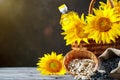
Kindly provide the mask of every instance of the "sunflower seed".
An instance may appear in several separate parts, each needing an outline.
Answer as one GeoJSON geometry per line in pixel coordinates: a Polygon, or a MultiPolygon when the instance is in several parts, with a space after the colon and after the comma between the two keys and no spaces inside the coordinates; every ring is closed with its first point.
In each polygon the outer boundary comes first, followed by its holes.
{"type": "Polygon", "coordinates": [[[95,63],[93,60],[89,59],[74,59],[73,62],[72,60],[68,66],[69,69],[71,73],[76,74],[74,78],[77,79],[90,79],[90,77],[93,73],[94,75],[93,69],[94,71],[95,63]]]}

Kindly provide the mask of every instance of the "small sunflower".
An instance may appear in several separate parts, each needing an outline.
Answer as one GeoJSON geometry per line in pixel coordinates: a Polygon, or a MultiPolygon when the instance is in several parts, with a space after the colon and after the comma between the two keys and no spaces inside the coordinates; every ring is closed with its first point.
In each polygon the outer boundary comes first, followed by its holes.
{"type": "Polygon", "coordinates": [[[119,21],[118,15],[116,14],[114,9],[109,7],[105,7],[107,8],[101,8],[92,10],[94,11],[94,16],[93,14],[89,14],[87,17],[88,26],[84,29],[86,30],[85,32],[89,33],[89,37],[96,41],[96,43],[111,43],[111,41],[115,42],[115,38],[119,38],[117,37],[120,36],[120,24],[115,23],[119,21]]]}
{"type": "Polygon", "coordinates": [[[120,1],[118,0],[113,0],[115,10],[117,14],[120,14],[120,1]]]}
{"type": "Polygon", "coordinates": [[[60,24],[62,25],[62,29],[65,31],[61,34],[66,36],[64,38],[66,41],[66,45],[73,44],[75,42],[79,43],[78,44],[82,41],[86,42],[87,43],[88,43],[88,39],[87,38],[88,34],[86,33],[84,33],[84,28],[86,25],[86,23],[84,19],[84,14],[81,15],[81,19],[79,16],[76,12],[71,11],[67,13],[62,15],[61,17],[60,24]]]}
{"type": "Polygon", "coordinates": [[[44,57],[40,58],[38,59],[40,59],[37,64],[38,65],[37,70],[40,71],[41,74],[46,75],[63,75],[67,72],[66,71],[63,65],[63,58],[62,54],[57,55],[56,52],[51,52],[51,54],[44,54],[44,57]]]}
{"type": "MultiPolygon", "coordinates": [[[[118,0],[112,0],[113,8],[114,8],[116,13],[119,14],[120,14],[120,1],[118,0]]],[[[107,3],[101,2],[100,1],[100,6],[103,8],[107,7],[111,7],[112,8],[109,2],[107,0],[107,3]]]]}

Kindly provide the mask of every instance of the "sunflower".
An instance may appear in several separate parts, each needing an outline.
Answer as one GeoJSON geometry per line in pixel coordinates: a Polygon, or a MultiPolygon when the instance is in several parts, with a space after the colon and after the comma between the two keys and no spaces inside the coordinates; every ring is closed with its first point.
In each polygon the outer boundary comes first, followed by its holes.
{"type": "Polygon", "coordinates": [[[86,33],[84,33],[84,28],[86,25],[86,23],[84,19],[84,14],[81,15],[81,19],[79,16],[76,12],[72,11],[69,12],[65,14],[62,14],[61,18],[60,23],[62,26],[62,30],[65,31],[61,34],[66,36],[64,38],[66,41],[66,45],[73,44],[75,42],[79,43],[78,44],[82,41],[86,42],[87,44],[88,42],[87,38],[88,34],[86,33]]]}
{"type": "Polygon", "coordinates": [[[40,58],[39,59],[38,63],[36,64],[38,65],[37,70],[40,71],[41,74],[46,75],[63,75],[67,72],[66,71],[63,65],[63,58],[62,54],[57,55],[56,52],[51,52],[51,54],[44,54],[44,57],[40,58]]]}
{"type": "MultiPolygon", "coordinates": [[[[116,13],[119,14],[120,14],[120,1],[118,0],[112,0],[113,8],[114,8],[116,13]]],[[[107,0],[107,3],[101,2],[100,1],[100,5],[102,8],[107,7],[111,7],[112,8],[109,2],[107,0]]]]}
{"type": "Polygon", "coordinates": [[[111,43],[111,41],[115,42],[115,38],[119,38],[117,37],[120,36],[120,24],[115,23],[119,21],[120,21],[120,19],[119,19],[117,14],[116,14],[114,9],[109,7],[105,7],[105,8],[94,9],[93,12],[94,10],[94,15],[92,14],[90,14],[86,17],[87,19],[88,26],[84,29],[87,31],[84,31],[90,34],[88,36],[94,40],[97,42],[95,43],[111,43]]]}
{"type": "Polygon", "coordinates": [[[120,14],[120,1],[118,0],[113,0],[114,6],[116,13],[120,14]]]}

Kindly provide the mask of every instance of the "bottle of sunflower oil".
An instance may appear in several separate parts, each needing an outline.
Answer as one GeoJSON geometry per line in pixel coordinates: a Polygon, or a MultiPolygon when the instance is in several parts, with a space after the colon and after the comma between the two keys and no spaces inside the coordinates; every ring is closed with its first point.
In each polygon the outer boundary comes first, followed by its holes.
{"type": "Polygon", "coordinates": [[[79,14],[78,16],[77,12],[73,11],[69,11],[67,6],[64,4],[62,4],[62,5],[58,7],[59,11],[62,13],[61,16],[60,23],[62,27],[62,30],[66,31],[67,30],[74,26],[75,26],[76,21],[80,20],[79,19],[79,14]]]}

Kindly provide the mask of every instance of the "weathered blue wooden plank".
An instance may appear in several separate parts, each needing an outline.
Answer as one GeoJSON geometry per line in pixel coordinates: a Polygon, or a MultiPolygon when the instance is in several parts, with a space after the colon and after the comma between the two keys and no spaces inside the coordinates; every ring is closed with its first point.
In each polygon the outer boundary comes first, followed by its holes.
{"type": "Polygon", "coordinates": [[[37,71],[35,67],[9,67],[11,68],[7,67],[2,67],[4,68],[0,68],[0,80],[74,80],[74,79],[71,75],[57,76],[58,77],[54,76],[46,76],[40,75],[38,71],[37,71]]]}

